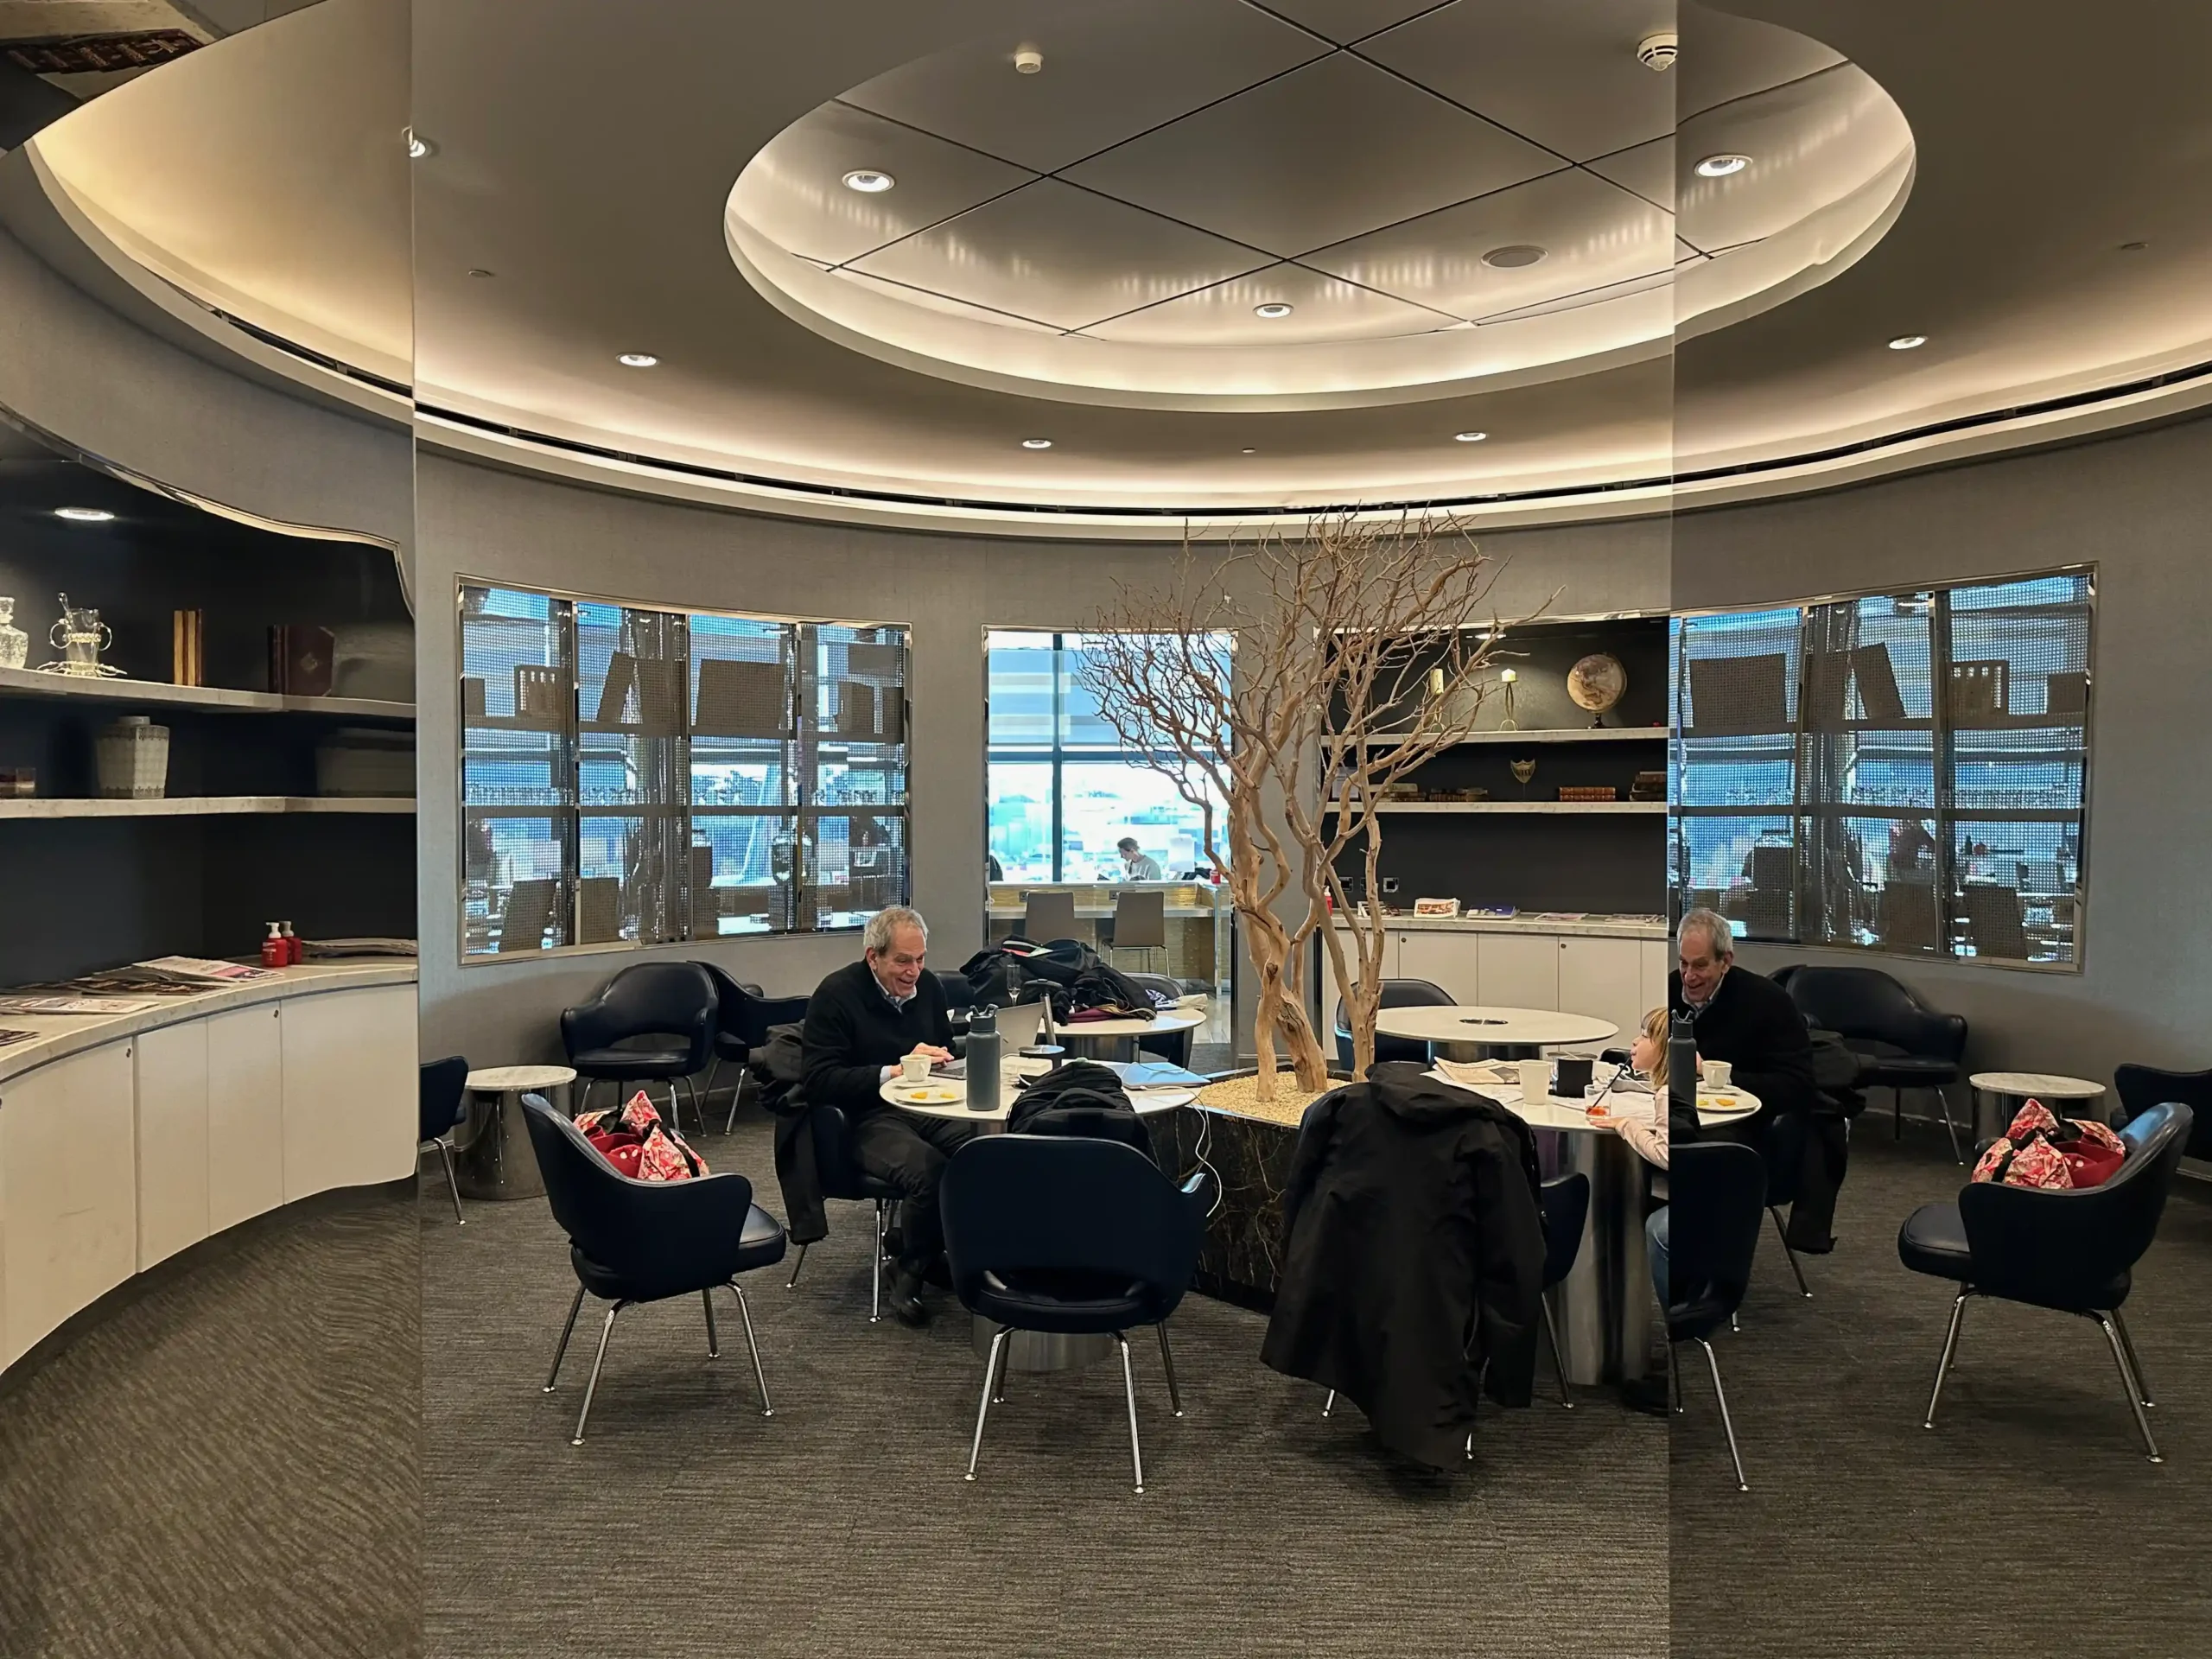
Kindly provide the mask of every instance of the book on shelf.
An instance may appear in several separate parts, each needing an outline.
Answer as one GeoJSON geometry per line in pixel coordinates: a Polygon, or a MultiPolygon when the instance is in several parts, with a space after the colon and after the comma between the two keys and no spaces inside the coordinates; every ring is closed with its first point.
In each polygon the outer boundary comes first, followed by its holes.
{"type": "Polygon", "coordinates": [[[279,624],[269,629],[269,690],[280,695],[310,697],[328,696],[331,692],[335,664],[335,639],[330,628],[303,624],[279,624]]]}

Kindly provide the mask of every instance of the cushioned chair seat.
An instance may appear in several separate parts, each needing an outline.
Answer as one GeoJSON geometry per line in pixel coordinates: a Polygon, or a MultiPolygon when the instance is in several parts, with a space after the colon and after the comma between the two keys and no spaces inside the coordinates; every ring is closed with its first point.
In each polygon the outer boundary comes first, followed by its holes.
{"type": "MultiPolygon", "coordinates": [[[[696,1283],[685,1282],[671,1288],[647,1284],[607,1268],[591,1260],[572,1243],[571,1262],[581,1284],[594,1295],[604,1300],[642,1303],[692,1293],[698,1288],[696,1283]]],[[[756,1205],[749,1206],[743,1225],[732,1273],[754,1270],[779,1262],[785,1254],[785,1230],[768,1213],[756,1205]]]]}
{"type": "Polygon", "coordinates": [[[1080,1275],[1091,1282],[1074,1283],[1067,1274],[1039,1274],[1033,1283],[1024,1277],[1009,1285],[995,1274],[988,1274],[969,1301],[971,1311],[1014,1328],[1046,1333],[1086,1334],[1106,1329],[1134,1328],[1154,1323],[1162,1318],[1158,1299],[1147,1294],[1144,1285],[1133,1283],[1118,1291],[1096,1282],[1094,1275],[1080,1275]]]}
{"type": "Polygon", "coordinates": [[[688,1075],[693,1068],[690,1052],[682,1048],[649,1048],[628,1049],[607,1048],[585,1051],[572,1057],[570,1063],[581,1075],[625,1080],[674,1077],[688,1075]]]}
{"type": "Polygon", "coordinates": [[[1956,1080],[1959,1071],[1956,1061],[1941,1057],[1911,1054],[1895,1045],[1876,1039],[1846,1038],[1843,1045],[1860,1059],[1859,1084],[1869,1086],[1931,1087],[1956,1080]]]}
{"type": "Polygon", "coordinates": [[[1915,1211],[1902,1225],[1897,1241],[1901,1261],[1910,1270],[1965,1283],[1972,1277],[1973,1260],[1959,1206],[1955,1202],[1928,1204],[1915,1211]]]}

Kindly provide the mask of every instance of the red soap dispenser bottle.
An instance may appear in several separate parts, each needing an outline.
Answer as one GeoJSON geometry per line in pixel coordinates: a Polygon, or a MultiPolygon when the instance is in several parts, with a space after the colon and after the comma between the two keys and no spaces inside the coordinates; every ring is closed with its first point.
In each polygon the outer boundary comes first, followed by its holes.
{"type": "Polygon", "coordinates": [[[304,962],[304,943],[296,936],[291,921],[286,920],[280,924],[282,939],[283,943],[286,965],[298,965],[304,962]]]}
{"type": "Polygon", "coordinates": [[[263,967],[274,969],[287,966],[289,950],[281,934],[279,923],[272,921],[266,924],[267,935],[261,944],[260,957],[263,967]]]}

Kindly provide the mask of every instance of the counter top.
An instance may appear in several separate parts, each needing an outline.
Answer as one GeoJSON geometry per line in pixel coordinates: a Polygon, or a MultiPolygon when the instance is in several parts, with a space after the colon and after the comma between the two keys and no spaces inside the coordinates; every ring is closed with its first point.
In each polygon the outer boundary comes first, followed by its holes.
{"type": "Polygon", "coordinates": [[[359,958],[303,965],[279,970],[270,978],[215,985],[190,997],[162,997],[152,1007],[122,1014],[79,1015],[0,1014],[0,1027],[32,1031],[39,1034],[27,1041],[0,1047],[0,1084],[66,1057],[143,1033],[228,1011],[320,993],[368,987],[415,983],[418,975],[415,959],[359,958]]]}
{"type": "MultiPolygon", "coordinates": [[[[1509,919],[1473,917],[1420,917],[1407,915],[1384,918],[1386,930],[1446,932],[1488,932],[1548,936],[1637,938],[1664,941],[1671,936],[1665,922],[1626,917],[1589,916],[1577,920],[1547,920],[1529,915],[1509,919]]],[[[1349,924],[1339,920],[1338,925],[1349,928],[1349,924]]]]}

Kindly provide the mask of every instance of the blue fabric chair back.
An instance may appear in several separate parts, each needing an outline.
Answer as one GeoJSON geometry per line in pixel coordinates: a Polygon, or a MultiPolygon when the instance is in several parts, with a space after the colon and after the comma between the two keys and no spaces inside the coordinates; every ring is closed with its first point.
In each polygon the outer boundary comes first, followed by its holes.
{"type": "Polygon", "coordinates": [[[721,1007],[715,985],[706,969],[693,962],[662,962],[635,964],[622,970],[589,1002],[564,1011],[560,1019],[564,1044],[569,1056],[640,1037],[665,1035],[681,1038],[689,1046],[691,1071],[703,1071],[709,1062],[721,1007]]]}
{"type": "Polygon", "coordinates": [[[420,1066],[418,1141],[429,1141],[442,1135],[456,1126],[463,1116],[466,1080],[471,1068],[467,1058],[454,1056],[428,1063],[420,1066]]]}
{"type": "Polygon", "coordinates": [[[1544,1183],[1540,1190],[1539,1201],[1545,1236],[1545,1261],[1541,1287],[1548,1290],[1560,1283],[1573,1268],[1578,1257],[1589,1211],[1591,1185],[1587,1173],[1576,1172],[1544,1183]]]}
{"type": "Polygon", "coordinates": [[[741,1236],[752,1204],[752,1184],[744,1175],[725,1173],[679,1182],[649,1182],[625,1177],[598,1153],[569,1119],[534,1095],[521,1103],[552,1213],[578,1253],[620,1283],[626,1300],[644,1301],[721,1284],[738,1271],[741,1236]]]}
{"type": "Polygon", "coordinates": [[[1747,1289],[1765,1205],[1765,1170],[1758,1152],[1732,1142],[1702,1141],[1674,1147],[1669,1166],[1669,1323],[1676,1339],[1700,1337],[1725,1324],[1739,1306],[1747,1289]]]}
{"type": "Polygon", "coordinates": [[[970,1306],[985,1275],[1073,1271],[1146,1285],[1154,1319],[1165,1319],[1185,1294],[1196,1269],[1202,1234],[1201,1211],[1145,1155],[1118,1141],[1006,1134],[975,1139],[961,1147],[946,1167],[940,1194],[942,1220],[954,1290],[970,1306]]]}
{"type": "MultiPolygon", "coordinates": [[[[1386,979],[1381,986],[1381,1007],[1453,1006],[1457,999],[1433,982],[1414,979],[1386,979]]],[[[1406,1061],[1426,1065],[1430,1058],[1428,1045],[1415,1040],[1378,1035],[1376,1043],[1376,1062],[1406,1061]]],[[[1353,1045],[1342,999],[1336,1004],[1333,1029],[1340,1071],[1350,1073],[1353,1064],[1353,1045]]]]}
{"type": "Polygon", "coordinates": [[[2212,1160],[2212,1071],[2179,1073],[2127,1063],[2115,1069],[2115,1090],[2130,1128],[2154,1106],[2171,1101],[2190,1107],[2194,1121],[2185,1155],[2212,1160]]]}
{"type": "Polygon", "coordinates": [[[2130,1150],[2120,1168],[2099,1186],[2077,1191],[2018,1188],[1989,1182],[1967,1185],[1960,1193],[1959,1209],[1974,1262],[1974,1287],[1986,1294],[2063,1311],[2082,1312],[2110,1307],[2116,1304],[2115,1287],[2153,1243],[2177,1164],[2191,1131],[2193,1114],[2187,1105],[2162,1102],[2128,1125],[2130,1150]]]}

